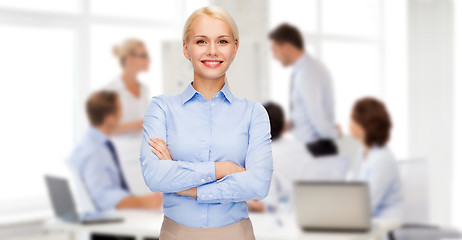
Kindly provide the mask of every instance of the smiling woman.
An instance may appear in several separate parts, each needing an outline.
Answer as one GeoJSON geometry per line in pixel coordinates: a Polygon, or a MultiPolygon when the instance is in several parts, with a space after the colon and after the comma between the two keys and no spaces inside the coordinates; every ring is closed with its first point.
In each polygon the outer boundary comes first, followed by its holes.
{"type": "Polygon", "coordinates": [[[140,158],[145,182],[152,192],[164,192],[163,207],[165,216],[159,239],[254,239],[252,224],[248,217],[247,200],[266,198],[273,173],[269,118],[261,103],[233,96],[226,81],[226,73],[236,55],[239,44],[239,37],[236,24],[227,11],[219,7],[205,7],[195,11],[186,21],[183,38],[183,51],[185,58],[191,62],[194,70],[194,79],[181,94],[154,96],[146,111],[143,125],[144,131],[140,158]],[[234,131],[228,131],[231,125],[234,131]]]}
{"type": "MultiPolygon", "coordinates": [[[[224,76],[232,61],[236,55],[239,44],[239,34],[237,26],[232,18],[224,9],[216,7],[211,7],[207,8],[202,8],[202,13],[196,12],[191,15],[186,22],[184,29],[183,40],[183,51],[186,58],[191,61],[194,69],[194,77],[212,78],[216,78],[224,76]],[[204,69],[204,67],[211,68],[219,68],[213,71],[204,69]]],[[[227,82],[225,77],[225,82],[227,82]]]]}

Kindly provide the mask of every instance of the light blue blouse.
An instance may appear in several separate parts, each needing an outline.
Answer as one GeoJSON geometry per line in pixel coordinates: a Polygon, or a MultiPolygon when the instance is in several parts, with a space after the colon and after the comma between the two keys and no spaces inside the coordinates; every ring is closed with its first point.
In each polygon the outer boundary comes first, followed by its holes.
{"type": "Polygon", "coordinates": [[[372,216],[375,218],[390,218],[399,220],[402,216],[402,207],[403,201],[402,186],[396,161],[394,157],[387,147],[372,147],[365,161],[363,159],[364,149],[360,150],[356,166],[356,175],[355,180],[365,181],[369,184],[369,188],[371,199],[372,216]]]}
{"type": "Polygon", "coordinates": [[[140,159],[144,178],[147,185],[153,192],[164,192],[163,207],[165,216],[182,225],[201,228],[209,228],[225,226],[249,217],[245,200],[266,198],[269,188],[273,170],[269,119],[266,111],[260,103],[234,96],[226,84],[213,97],[210,101],[194,89],[191,82],[181,94],[154,96],[148,106],[145,114],[143,126],[143,136],[140,159]],[[215,162],[230,161],[246,168],[246,172],[231,174],[217,181],[215,177],[215,162]],[[161,160],[152,152],[148,142],[151,137],[161,137],[166,143],[170,150],[173,161],[167,160],[161,160]],[[176,193],[197,186],[197,198],[182,196],[176,193]]]}

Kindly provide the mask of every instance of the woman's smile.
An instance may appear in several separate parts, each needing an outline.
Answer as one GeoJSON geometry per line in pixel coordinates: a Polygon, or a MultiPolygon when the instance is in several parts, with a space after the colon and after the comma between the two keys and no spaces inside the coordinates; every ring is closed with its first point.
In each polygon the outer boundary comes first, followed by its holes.
{"type": "Polygon", "coordinates": [[[201,61],[206,67],[213,68],[217,68],[217,67],[221,66],[221,64],[225,61],[217,60],[203,60],[201,61]]]}

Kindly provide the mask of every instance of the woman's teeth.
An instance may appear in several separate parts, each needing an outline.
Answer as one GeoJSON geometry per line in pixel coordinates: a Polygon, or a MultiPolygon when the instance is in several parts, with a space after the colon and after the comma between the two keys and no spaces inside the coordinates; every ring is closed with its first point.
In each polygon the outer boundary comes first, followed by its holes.
{"type": "Polygon", "coordinates": [[[219,60],[215,61],[211,61],[205,60],[203,61],[201,61],[205,66],[214,68],[217,67],[222,66],[220,65],[224,62],[219,60]]]}

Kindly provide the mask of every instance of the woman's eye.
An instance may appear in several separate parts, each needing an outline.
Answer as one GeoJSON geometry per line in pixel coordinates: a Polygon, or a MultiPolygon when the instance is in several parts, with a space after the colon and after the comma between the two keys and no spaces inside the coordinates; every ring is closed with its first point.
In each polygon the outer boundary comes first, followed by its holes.
{"type": "Polygon", "coordinates": [[[226,44],[229,42],[226,40],[220,40],[219,43],[222,44],[226,44]]]}
{"type": "Polygon", "coordinates": [[[203,40],[199,40],[195,43],[200,44],[202,44],[206,42],[203,40]]]}

